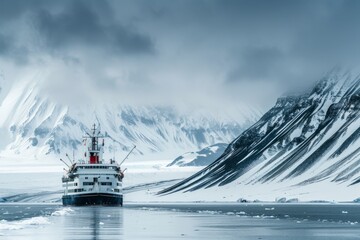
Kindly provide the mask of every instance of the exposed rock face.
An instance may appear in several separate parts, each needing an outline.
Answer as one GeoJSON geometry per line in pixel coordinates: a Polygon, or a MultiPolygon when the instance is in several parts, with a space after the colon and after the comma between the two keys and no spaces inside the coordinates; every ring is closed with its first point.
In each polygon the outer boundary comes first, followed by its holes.
{"type": "Polygon", "coordinates": [[[227,185],[235,180],[242,184],[257,184],[283,182],[288,181],[292,184],[304,185],[322,181],[336,182],[345,186],[360,182],[360,81],[358,77],[354,78],[348,73],[332,73],[320,81],[307,93],[300,96],[291,96],[279,98],[274,107],[264,114],[260,120],[234,140],[225,151],[223,155],[203,170],[176,185],[164,190],[163,193],[184,190],[193,190],[215,186],[227,185]]]}

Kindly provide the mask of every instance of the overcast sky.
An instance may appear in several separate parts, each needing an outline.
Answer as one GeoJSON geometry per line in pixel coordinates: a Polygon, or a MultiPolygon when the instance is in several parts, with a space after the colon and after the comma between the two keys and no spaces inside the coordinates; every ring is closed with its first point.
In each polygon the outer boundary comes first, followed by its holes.
{"type": "Polygon", "coordinates": [[[0,0],[0,70],[6,82],[14,81],[24,76],[40,71],[45,73],[41,83],[46,92],[53,96],[66,96],[67,100],[73,101],[94,99],[95,89],[99,94],[96,101],[116,101],[128,104],[183,104],[187,106],[231,106],[241,102],[271,106],[279,94],[318,79],[335,66],[340,65],[350,67],[356,66],[360,59],[360,1],[282,0],[247,0],[162,0],[96,1],[0,0]]]}

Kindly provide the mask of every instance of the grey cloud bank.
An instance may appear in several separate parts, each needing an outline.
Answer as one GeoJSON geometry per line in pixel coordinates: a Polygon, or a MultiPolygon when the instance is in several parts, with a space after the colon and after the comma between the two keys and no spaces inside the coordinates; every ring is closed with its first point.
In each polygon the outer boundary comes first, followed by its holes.
{"type": "Polygon", "coordinates": [[[43,83],[44,89],[53,96],[66,92],[68,99],[90,99],[96,89],[107,100],[111,99],[131,104],[170,103],[204,107],[214,106],[218,107],[235,105],[240,102],[270,106],[279,94],[317,80],[335,66],[342,65],[351,68],[358,68],[360,52],[359,41],[360,1],[267,1],[263,0],[253,1],[212,0],[202,1],[81,1],[1,0],[0,5],[0,68],[8,82],[20,76],[22,69],[46,70],[48,74],[43,83]],[[66,91],[70,84],[73,91],[66,91]]]}

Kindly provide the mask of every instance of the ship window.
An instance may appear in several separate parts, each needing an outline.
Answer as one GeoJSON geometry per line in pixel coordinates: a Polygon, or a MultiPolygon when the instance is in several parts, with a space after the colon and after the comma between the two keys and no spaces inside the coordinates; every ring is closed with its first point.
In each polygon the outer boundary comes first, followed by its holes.
{"type": "Polygon", "coordinates": [[[88,179],[88,177],[85,177],[85,179],[88,179]]]}
{"type": "Polygon", "coordinates": [[[106,177],[106,179],[109,179],[109,177],[106,177]]]}
{"type": "Polygon", "coordinates": [[[113,184],[110,182],[101,182],[101,185],[105,185],[110,186],[113,184]]]}
{"type": "Polygon", "coordinates": [[[74,183],[74,186],[77,186],[77,183],[74,183]]]}
{"type": "Polygon", "coordinates": [[[92,182],[83,182],[83,186],[87,186],[94,185],[94,183],[92,182]]]}
{"type": "Polygon", "coordinates": [[[78,189],[73,189],[67,191],[69,192],[81,192],[85,190],[82,188],[78,189]]]}

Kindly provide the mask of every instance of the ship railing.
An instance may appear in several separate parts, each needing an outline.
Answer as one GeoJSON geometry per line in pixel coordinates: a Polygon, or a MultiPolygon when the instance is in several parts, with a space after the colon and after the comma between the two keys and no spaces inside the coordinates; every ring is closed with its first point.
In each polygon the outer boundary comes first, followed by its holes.
{"type": "Polygon", "coordinates": [[[99,151],[102,149],[100,147],[96,148],[88,147],[88,151],[91,152],[95,151],[99,151]]]}
{"type": "Polygon", "coordinates": [[[62,177],[62,182],[71,182],[75,179],[74,178],[66,177],[62,177]]]}

